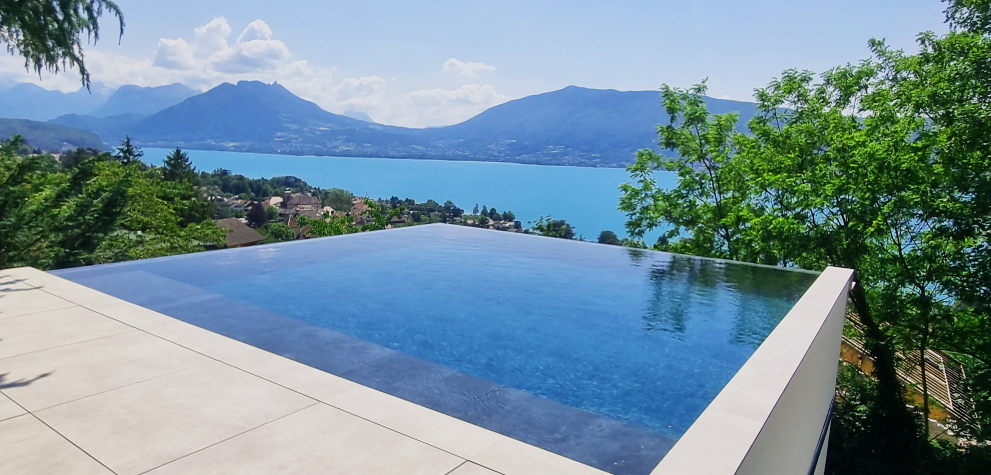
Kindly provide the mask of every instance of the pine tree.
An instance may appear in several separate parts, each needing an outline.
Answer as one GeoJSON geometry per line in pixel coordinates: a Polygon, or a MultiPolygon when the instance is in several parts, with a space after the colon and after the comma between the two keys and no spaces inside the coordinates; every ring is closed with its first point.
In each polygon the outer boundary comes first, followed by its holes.
{"type": "Polygon", "coordinates": [[[178,147],[168,154],[164,161],[163,168],[163,176],[165,180],[177,182],[181,181],[188,182],[193,182],[195,178],[195,169],[192,165],[188,155],[178,147]]]}
{"type": "Polygon", "coordinates": [[[119,153],[115,157],[118,161],[125,165],[136,163],[140,163],[143,156],[143,152],[140,148],[133,145],[129,134],[116,149],[119,153]]]}

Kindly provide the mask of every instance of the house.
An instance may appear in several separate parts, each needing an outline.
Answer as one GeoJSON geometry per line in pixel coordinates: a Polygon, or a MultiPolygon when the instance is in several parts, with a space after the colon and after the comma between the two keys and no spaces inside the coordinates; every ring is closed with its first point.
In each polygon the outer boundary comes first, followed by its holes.
{"type": "Polygon", "coordinates": [[[265,237],[236,218],[228,218],[215,221],[219,228],[230,230],[225,237],[227,248],[233,248],[254,245],[265,239],[265,237]]]}
{"type": "Polygon", "coordinates": [[[262,206],[267,209],[270,206],[280,208],[283,202],[283,198],[279,196],[273,196],[266,199],[262,202],[262,206]]]}
{"type": "Polygon", "coordinates": [[[312,209],[319,209],[321,206],[321,202],[320,198],[306,194],[297,193],[290,195],[289,200],[284,199],[285,207],[290,208],[308,207],[312,209]]]}

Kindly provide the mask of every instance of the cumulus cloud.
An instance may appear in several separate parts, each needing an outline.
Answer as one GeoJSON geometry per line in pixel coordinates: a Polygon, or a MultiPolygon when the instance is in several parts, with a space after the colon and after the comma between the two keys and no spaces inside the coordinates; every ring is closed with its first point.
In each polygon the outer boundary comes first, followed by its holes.
{"type": "Polygon", "coordinates": [[[443,65],[443,71],[450,73],[455,74],[463,78],[477,78],[479,72],[495,71],[496,67],[479,62],[464,62],[454,58],[449,58],[443,65]]]}
{"type": "MultiPolygon", "coordinates": [[[[467,83],[455,89],[401,90],[401,84],[376,76],[345,78],[335,83],[331,70],[313,66],[305,60],[294,57],[284,42],[280,41],[267,23],[259,19],[247,24],[233,43],[229,41],[234,31],[225,18],[219,17],[196,29],[190,38],[161,38],[152,58],[138,59],[94,48],[87,50],[86,59],[93,80],[115,87],[123,85],[158,86],[180,82],[196,89],[206,90],[225,82],[234,83],[241,80],[277,81],[298,96],[316,103],[326,110],[337,113],[353,110],[365,112],[375,121],[386,124],[416,127],[447,125],[465,120],[490,107],[509,100],[490,84],[467,83]]],[[[25,71],[21,58],[0,56],[0,76],[23,82],[35,82],[47,88],[67,92],[79,89],[79,76],[73,71],[55,76],[45,74],[42,78],[25,71]]],[[[452,58],[443,64],[443,70],[466,80],[496,68],[480,62],[464,62],[452,58]]]]}
{"type": "Polygon", "coordinates": [[[390,90],[386,80],[377,76],[352,79],[346,79],[332,89],[332,95],[325,102],[315,101],[333,112],[343,112],[349,110],[359,110],[365,112],[377,122],[400,126],[417,127],[448,125],[466,120],[490,107],[506,102],[510,98],[499,93],[493,85],[467,84],[455,89],[430,89],[399,93],[390,90]]]}
{"type": "Polygon", "coordinates": [[[285,68],[291,65],[291,54],[283,42],[272,38],[273,33],[270,27],[262,20],[256,20],[250,23],[238,37],[234,45],[229,45],[227,40],[232,30],[226,19],[220,16],[202,27],[195,29],[193,42],[189,43],[184,39],[161,39],[155,53],[153,66],[193,73],[209,79],[221,79],[225,75],[234,75],[246,73],[285,72],[285,68]]]}

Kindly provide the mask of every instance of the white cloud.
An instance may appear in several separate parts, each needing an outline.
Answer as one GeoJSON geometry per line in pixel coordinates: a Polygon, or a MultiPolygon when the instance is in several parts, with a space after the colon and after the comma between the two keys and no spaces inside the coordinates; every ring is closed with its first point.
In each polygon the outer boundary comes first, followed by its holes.
{"type": "Polygon", "coordinates": [[[499,93],[493,85],[467,84],[452,90],[436,88],[402,93],[394,93],[390,91],[387,82],[382,77],[375,76],[352,79],[346,79],[332,89],[330,97],[313,100],[328,110],[339,113],[348,110],[358,110],[368,113],[376,122],[411,127],[422,127],[454,124],[468,119],[490,107],[506,102],[510,98],[499,93]]]}
{"type": "MultiPolygon", "coordinates": [[[[196,89],[206,90],[225,82],[234,83],[241,80],[277,81],[295,94],[335,113],[353,110],[363,111],[379,123],[415,127],[447,125],[465,120],[490,107],[509,100],[490,84],[465,84],[455,89],[433,89],[402,91],[400,82],[376,76],[346,78],[335,84],[333,70],[314,67],[305,60],[294,58],[287,46],[278,39],[268,24],[257,19],[244,28],[232,45],[228,41],[233,31],[226,18],[219,17],[194,30],[191,38],[161,38],[152,58],[138,59],[93,48],[86,51],[86,61],[92,80],[116,87],[123,85],[156,86],[180,82],[196,89]]],[[[25,71],[21,58],[0,56],[0,75],[21,82],[33,82],[47,88],[69,92],[79,89],[79,76],[73,71],[64,74],[39,76],[25,71]]],[[[496,68],[480,62],[464,62],[452,58],[443,64],[443,70],[466,80],[496,68]]]]}
{"type": "Polygon", "coordinates": [[[228,45],[226,39],[231,34],[232,30],[225,18],[220,17],[214,19],[205,25],[194,30],[195,55],[197,58],[204,59],[219,51],[227,49],[228,45]]]}
{"type": "Polygon", "coordinates": [[[464,78],[476,78],[479,72],[496,71],[496,67],[479,62],[464,62],[454,58],[449,58],[443,65],[443,70],[446,72],[455,74],[464,78]]]}

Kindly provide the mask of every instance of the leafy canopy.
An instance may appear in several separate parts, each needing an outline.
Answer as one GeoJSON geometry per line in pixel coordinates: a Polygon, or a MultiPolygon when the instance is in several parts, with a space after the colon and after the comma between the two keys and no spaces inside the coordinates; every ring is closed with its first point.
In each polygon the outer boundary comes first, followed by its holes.
{"type": "Polygon", "coordinates": [[[125,26],[123,15],[119,7],[112,0],[0,0],[0,41],[5,43],[9,53],[24,57],[26,67],[40,74],[43,69],[56,74],[74,66],[80,73],[82,84],[88,88],[90,83],[90,74],[85,65],[83,48],[84,36],[95,44],[100,38],[99,18],[106,12],[118,18],[121,37],[125,26]]]}

